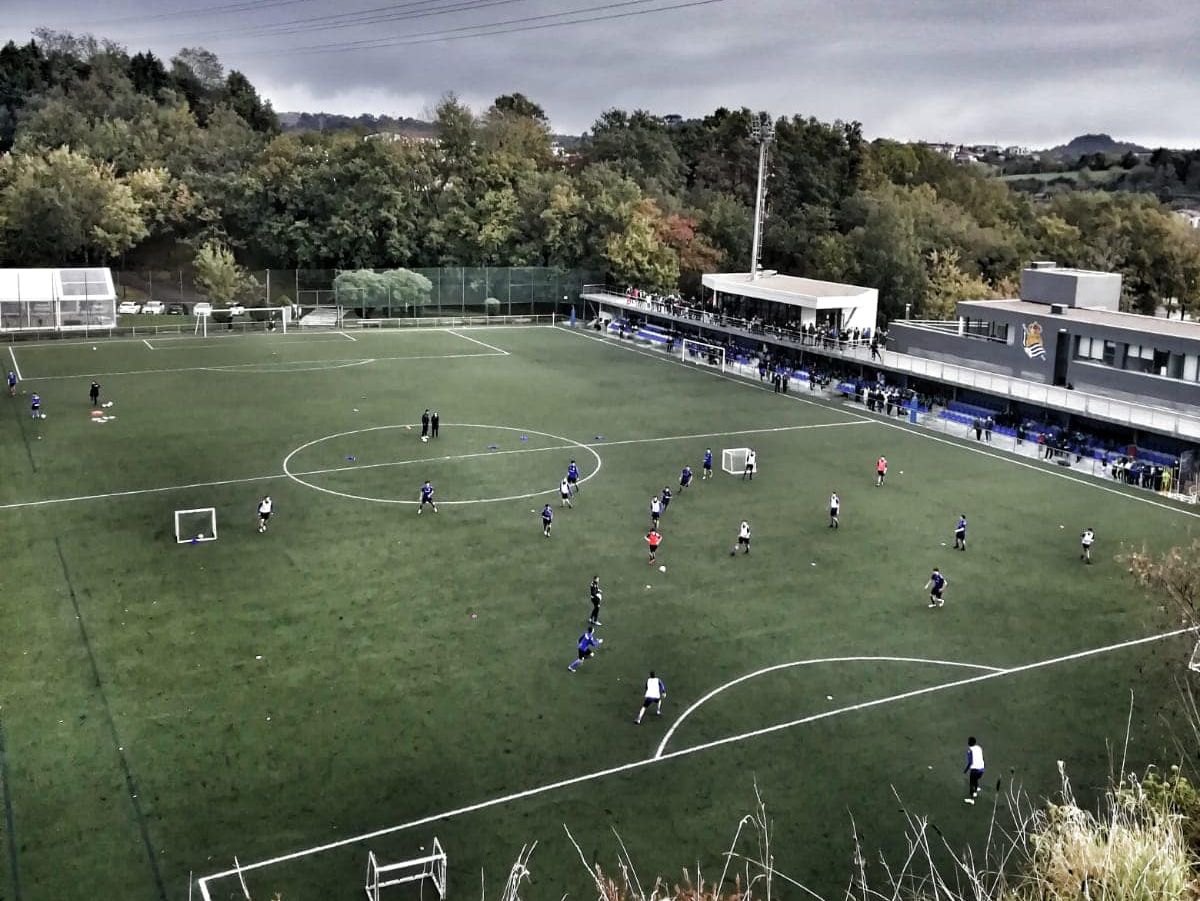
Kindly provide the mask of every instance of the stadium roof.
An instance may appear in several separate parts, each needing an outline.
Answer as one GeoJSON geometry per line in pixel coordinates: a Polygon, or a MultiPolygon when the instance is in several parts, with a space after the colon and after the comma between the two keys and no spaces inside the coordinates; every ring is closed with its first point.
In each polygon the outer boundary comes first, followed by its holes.
{"type": "Polygon", "coordinates": [[[110,270],[106,268],[92,267],[69,268],[0,269],[0,299],[9,301],[44,302],[59,299],[108,299],[116,296],[110,270]]]}
{"type": "Polygon", "coordinates": [[[829,308],[857,304],[878,299],[877,289],[779,274],[769,271],[760,274],[757,279],[752,279],[750,273],[714,273],[702,275],[702,284],[706,287],[725,294],[780,302],[797,306],[829,308]]]}

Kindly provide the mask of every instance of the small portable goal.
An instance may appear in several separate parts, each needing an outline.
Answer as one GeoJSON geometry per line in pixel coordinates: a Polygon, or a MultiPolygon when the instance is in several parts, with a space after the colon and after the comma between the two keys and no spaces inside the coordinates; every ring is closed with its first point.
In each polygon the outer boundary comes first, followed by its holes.
{"type": "Polygon", "coordinates": [[[217,540],[217,528],[215,507],[174,511],[175,536],[178,544],[187,544],[197,542],[217,540]]]}
{"type": "Polygon", "coordinates": [[[432,853],[420,857],[388,864],[380,864],[373,851],[369,853],[365,891],[369,901],[381,901],[381,890],[405,884],[420,883],[423,894],[425,880],[430,880],[439,899],[444,899],[446,892],[447,856],[436,836],[432,844],[432,853]]]}
{"type": "Polygon", "coordinates": [[[722,454],[722,470],[728,474],[737,475],[742,475],[745,471],[746,463],[750,449],[748,448],[734,448],[732,449],[723,449],[722,454]]]}

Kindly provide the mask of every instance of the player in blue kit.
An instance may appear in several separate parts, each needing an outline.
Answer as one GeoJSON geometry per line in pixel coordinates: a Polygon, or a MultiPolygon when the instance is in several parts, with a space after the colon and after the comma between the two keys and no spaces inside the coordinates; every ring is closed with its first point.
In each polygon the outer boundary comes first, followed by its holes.
{"type": "Polygon", "coordinates": [[[434,513],[438,512],[437,506],[433,499],[434,492],[434,488],[428,480],[423,483],[420,489],[420,498],[418,510],[418,516],[422,513],[425,506],[428,505],[432,507],[434,513]]]}
{"type": "Polygon", "coordinates": [[[31,396],[31,418],[38,419],[41,415],[41,399],[39,394],[35,393],[31,396]]]}
{"type": "Polygon", "coordinates": [[[579,470],[576,462],[573,458],[569,464],[567,472],[567,481],[573,493],[578,493],[579,489],[579,470]]]}
{"type": "Polygon", "coordinates": [[[713,457],[711,449],[706,449],[703,460],[702,469],[702,480],[706,480],[712,477],[713,457]]]}
{"type": "Polygon", "coordinates": [[[693,477],[693,472],[690,466],[685,465],[681,471],[679,484],[681,491],[689,487],[693,477]]]}
{"type": "Polygon", "coordinates": [[[569,672],[575,673],[583,661],[593,656],[603,642],[601,638],[594,636],[593,627],[589,626],[585,632],[578,640],[578,656],[568,667],[569,672]]]}
{"type": "Polygon", "coordinates": [[[660,494],[662,505],[662,512],[665,513],[672,499],[672,493],[668,485],[663,487],[661,495],[660,494]]]}
{"type": "Polygon", "coordinates": [[[943,593],[948,581],[938,568],[934,568],[926,587],[930,592],[930,599],[929,608],[942,607],[944,603],[943,593]]]}
{"type": "Polygon", "coordinates": [[[10,396],[16,396],[17,391],[16,391],[18,380],[15,371],[10,370],[7,375],[8,392],[10,396]]]}
{"type": "Polygon", "coordinates": [[[553,518],[553,510],[548,502],[541,511],[541,515],[544,537],[549,538],[551,533],[553,518]]]}
{"type": "Polygon", "coordinates": [[[959,518],[955,528],[955,539],[954,548],[962,551],[966,551],[966,542],[967,520],[964,512],[959,518]]]}

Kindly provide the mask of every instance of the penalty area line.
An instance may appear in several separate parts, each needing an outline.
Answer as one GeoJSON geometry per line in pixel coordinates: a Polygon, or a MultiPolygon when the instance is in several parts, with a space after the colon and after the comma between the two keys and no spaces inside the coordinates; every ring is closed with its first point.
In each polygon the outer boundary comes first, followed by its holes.
{"type": "Polygon", "coordinates": [[[416,819],[407,823],[380,829],[215,873],[198,880],[203,898],[210,899],[208,883],[419,827],[547,793],[687,756],[721,746],[741,742],[818,720],[963,686],[1017,674],[1159,641],[1195,632],[1195,628],[1184,628],[1073,653],[902,693],[740,734],[572,777],[416,819]]]}
{"type": "Polygon", "coordinates": [[[148,339],[141,339],[146,347],[152,350],[158,349],[154,347],[148,339]]]}
{"type": "Polygon", "coordinates": [[[13,347],[10,344],[9,351],[10,358],[13,364],[14,372],[17,376],[19,380],[24,381],[24,377],[21,372],[13,347]]]}
{"type": "Polygon", "coordinates": [[[511,353],[495,346],[461,333],[452,329],[446,329],[446,333],[471,342],[507,356],[511,353]]]}

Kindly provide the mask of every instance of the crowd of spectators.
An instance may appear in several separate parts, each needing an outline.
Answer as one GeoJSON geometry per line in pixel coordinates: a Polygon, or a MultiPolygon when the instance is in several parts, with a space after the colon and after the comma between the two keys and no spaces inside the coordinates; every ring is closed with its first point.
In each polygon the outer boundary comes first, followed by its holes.
{"type": "Polygon", "coordinates": [[[869,347],[876,359],[887,337],[882,331],[868,328],[839,329],[835,324],[802,323],[794,316],[777,315],[766,319],[745,309],[745,298],[714,299],[699,301],[693,298],[685,299],[677,294],[660,294],[629,287],[624,292],[625,299],[648,312],[670,315],[704,324],[740,329],[749,333],[774,337],[806,346],[845,350],[849,348],[869,347]]]}

